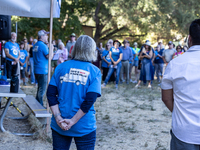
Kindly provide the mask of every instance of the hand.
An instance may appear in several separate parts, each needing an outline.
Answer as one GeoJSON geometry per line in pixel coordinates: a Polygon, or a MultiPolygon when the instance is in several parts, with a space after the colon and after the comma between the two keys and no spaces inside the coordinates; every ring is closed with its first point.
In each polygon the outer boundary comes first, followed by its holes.
{"type": "Polygon", "coordinates": [[[19,59],[18,57],[17,59],[16,57],[15,62],[18,63],[19,59]]]}
{"type": "Polygon", "coordinates": [[[60,121],[64,120],[61,116],[57,116],[59,117],[56,117],[56,121],[58,125],[62,130],[66,131],[67,129],[67,124],[63,122],[60,123],[60,121]]]}
{"type": "Polygon", "coordinates": [[[72,119],[64,119],[59,122],[60,123],[66,123],[67,125],[66,130],[68,130],[75,124],[72,119]]]}
{"type": "Polygon", "coordinates": [[[111,63],[110,61],[107,65],[108,65],[108,68],[111,64],[111,63]]]}
{"type": "Polygon", "coordinates": [[[113,63],[115,67],[117,64],[118,63],[114,61],[113,63]]]}
{"type": "Polygon", "coordinates": [[[15,61],[13,61],[13,65],[16,65],[18,63],[15,61]]]}

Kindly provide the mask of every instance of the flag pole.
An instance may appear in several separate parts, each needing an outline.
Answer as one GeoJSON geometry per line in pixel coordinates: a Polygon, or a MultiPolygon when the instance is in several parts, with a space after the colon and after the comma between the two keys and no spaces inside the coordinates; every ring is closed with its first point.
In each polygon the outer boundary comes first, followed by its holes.
{"type": "MultiPolygon", "coordinates": [[[[53,4],[54,0],[51,0],[50,9],[50,28],[49,43],[49,51],[48,66],[48,80],[47,84],[48,82],[47,86],[49,84],[51,75],[51,57],[53,56],[52,41],[53,25],[53,4]]],[[[50,127],[50,118],[47,118],[47,121],[46,132],[48,135],[48,131],[50,127]]],[[[49,112],[49,105],[47,100],[47,112],[49,112]]]]}

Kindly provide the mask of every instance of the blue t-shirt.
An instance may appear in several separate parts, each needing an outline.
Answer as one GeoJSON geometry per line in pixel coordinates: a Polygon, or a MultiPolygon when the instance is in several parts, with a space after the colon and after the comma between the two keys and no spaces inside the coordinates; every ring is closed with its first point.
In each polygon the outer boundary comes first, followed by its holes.
{"type": "MultiPolygon", "coordinates": [[[[13,43],[9,41],[9,42],[6,43],[4,47],[4,48],[9,49],[9,54],[16,58],[18,58],[20,49],[18,44],[16,43],[13,44],[13,43]]],[[[10,61],[15,61],[13,59],[6,57],[6,59],[10,61]]]]}
{"type": "Polygon", "coordinates": [[[158,53],[157,49],[155,52],[155,56],[156,58],[154,59],[159,59],[159,57],[157,57],[158,53]]]}
{"type": "MultiPolygon", "coordinates": [[[[20,60],[19,58],[20,62],[24,63],[26,59],[26,58],[28,55],[27,51],[25,50],[20,50],[20,60]]],[[[26,67],[26,63],[25,63],[23,67],[26,67]]]]}
{"type": "MultiPolygon", "coordinates": [[[[58,91],[58,95],[59,109],[61,113],[62,118],[69,119],[71,119],[78,111],[86,96],[86,93],[91,92],[99,93],[98,94],[99,98],[101,95],[101,70],[92,64],[93,63],[75,60],[69,60],[57,66],[49,84],[57,87],[58,91]]],[[[51,124],[51,128],[60,134],[65,136],[80,137],[88,134],[92,132],[97,129],[96,123],[94,106],[92,106],[87,114],[86,114],[74,125],[67,131],[63,131],[57,124],[54,117],[52,117],[51,124]]]]}
{"type": "MultiPolygon", "coordinates": [[[[136,54],[135,50],[131,47],[130,48],[132,49],[133,57],[133,59],[135,54],[136,54]]],[[[129,61],[129,63],[132,63],[132,61],[129,61]]]]}
{"type": "Polygon", "coordinates": [[[115,47],[111,47],[110,52],[111,50],[112,54],[111,56],[114,61],[117,61],[119,59],[121,52],[122,54],[122,49],[120,48],[116,49],[115,47]]]}
{"type": "MultiPolygon", "coordinates": [[[[102,54],[102,58],[105,56],[105,58],[108,62],[112,62],[111,61],[109,54],[109,51],[105,50],[104,50],[102,54]]],[[[107,68],[109,68],[108,64],[102,59],[102,63],[102,67],[107,68]]]]}
{"type": "Polygon", "coordinates": [[[46,58],[46,55],[50,54],[49,53],[48,47],[47,46],[44,42],[40,41],[38,41],[33,47],[33,52],[34,68],[34,73],[37,74],[47,74],[48,72],[48,58],[46,58]]]}
{"type": "MultiPolygon", "coordinates": [[[[158,63],[164,63],[163,59],[159,57],[156,57],[155,61],[153,62],[158,63]]],[[[164,49],[162,49],[157,53],[162,56],[163,54],[164,49]]]]}

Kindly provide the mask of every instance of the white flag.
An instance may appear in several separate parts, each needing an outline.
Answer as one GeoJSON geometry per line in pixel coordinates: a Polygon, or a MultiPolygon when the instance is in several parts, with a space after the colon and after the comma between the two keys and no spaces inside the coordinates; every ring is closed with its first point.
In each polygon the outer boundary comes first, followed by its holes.
{"type": "MultiPolygon", "coordinates": [[[[0,0],[0,15],[11,15],[28,17],[43,18],[50,18],[50,6],[51,0],[0,0]]],[[[58,18],[60,17],[61,1],[62,0],[54,0],[53,7],[53,16],[54,18],[58,18]]]]}

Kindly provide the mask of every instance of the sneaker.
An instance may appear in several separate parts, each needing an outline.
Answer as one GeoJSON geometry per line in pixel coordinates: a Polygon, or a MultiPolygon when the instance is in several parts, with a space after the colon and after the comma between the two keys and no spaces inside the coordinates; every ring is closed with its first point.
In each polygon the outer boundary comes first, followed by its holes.
{"type": "Polygon", "coordinates": [[[30,83],[33,85],[36,83],[32,82],[30,83]]]}
{"type": "Polygon", "coordinates": [[[23,86],[26,86],[26,82],[25,83],[24,81],[23,86]]]}
{"type": "Polygon", "coordinates": [[[133,81],[134,80],[130,79],[130,82],[133,83],[133,81]]]}
{"type": "Polygon", "coordinates": [[[148,88],[151,88],[151,85],[148,85],[148,88]]]}
{"type": "Polygon", "coordinates": [[[101,86],[102,88],[106,87],[106,84],[104,82],[101,86]]]}
{"type": "Polygon", "coordinates": [[[118,84],[115,84],[115,88],[118,89],[118,84]]]}
{"type": "Polygon", "coordinates": [[[136,88],[140,87],[139,86],[138,83],[135,87],[136,88]]]}
{"type": "Polygon", "coordinates": [[[133,83],[137,83],[136,79],[135,81],[131,82],[133,83]]]}

